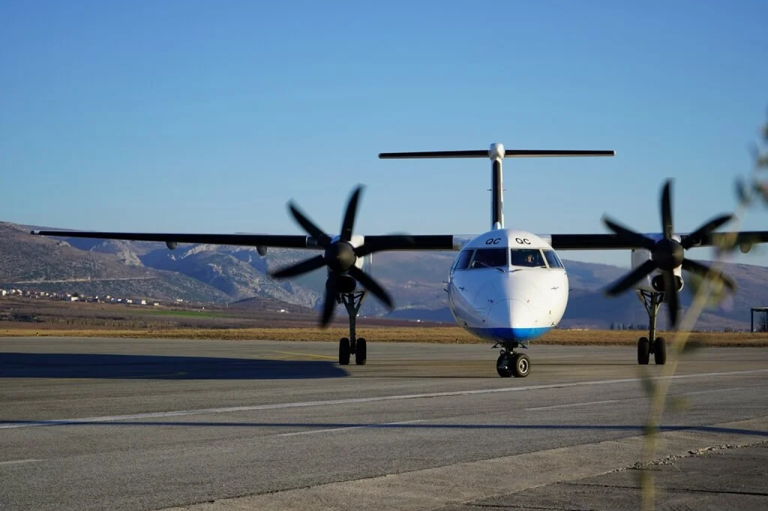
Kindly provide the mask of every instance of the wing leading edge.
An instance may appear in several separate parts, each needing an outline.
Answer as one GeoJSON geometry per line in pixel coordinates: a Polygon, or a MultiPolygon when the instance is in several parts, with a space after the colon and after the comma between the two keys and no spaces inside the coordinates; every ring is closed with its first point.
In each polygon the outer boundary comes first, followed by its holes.
{"type": "MultiPolygon", "coordinates": [[[[613,234],[553,234],[549,235],[542,235],[541,238],[549,242],[552,247],[557,250],[600,250],[623,249],[634,249],[639,247],[625,242],[613,234]]],[[[730,242],[737,246],[761,243],[768,243],[768,231],[741,231],[739,232],[717,232],[693,239],[692,248],[708,246],[719,246],[730,242]]],[[[680,234],[681,242],[685,242],[691,238],[691,234],[680,234]]],[[[663,237],[662,233],[655,233],[646,236],[656,239],[663,237]]]]}
{"type": "MultiPolygon", "coordinates": [[[[319,249],[319,245],[313,237],[302,235],[225,234],[141,233],[83,231],[52,230],[35,230],[30,234],[45,236],[155,242],[165,243],[171,248],[180,243],[259,247],[305,249],[319,249]]],[[[386,250],[457,250],[462,241],[452,235],[372,235],[364,237],[366,247],[372,251],[380,251],[379,247],[387,247],[386,250]]]]}

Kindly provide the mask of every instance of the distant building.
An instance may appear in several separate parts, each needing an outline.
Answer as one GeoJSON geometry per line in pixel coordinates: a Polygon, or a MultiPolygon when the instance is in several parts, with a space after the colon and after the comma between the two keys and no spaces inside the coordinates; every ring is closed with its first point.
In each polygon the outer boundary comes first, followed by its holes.
{"type": "Polygon", "coordinates": [[[8,291],[4,289],[2,290],[0,290],[0,296],[6,296],[8,293],[8,291]]]}
{"type": "Polygon", "coordinates": [[[80,300],[78,296],[70,296],[69,298],[71,302],[78,302],[80,300]]]}
{"type": "Polygon", "coordinates": [[[147,301],[143,299],[140,302],[141,305],[147,305],[147,301]]]}

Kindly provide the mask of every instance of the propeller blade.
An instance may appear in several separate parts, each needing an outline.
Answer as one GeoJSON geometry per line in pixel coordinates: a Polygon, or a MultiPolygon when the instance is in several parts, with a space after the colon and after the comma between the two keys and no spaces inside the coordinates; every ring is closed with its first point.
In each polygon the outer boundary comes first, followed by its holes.
{"type": "Polygon", "coordinates": [[[310,220],[291,202],[289,206],[290,211],[295,219],[302,227],[309,234],[316,240],[319,246],[326,248],[330,241],[330,237],[326,234],[310,220]]]}
{"type": "Polygon", "coordinates": [[[652,239],[646,237],[623,226],[617,223],[604,215],[603,220],[604,224],[620,238],[632,245],[650,250],[653,250],[655,243],[652,239]]]}
{"type": "Polygon", "coordinates": [[[326,290],[321,321],[321,327],[325,328],[331,320],[336,306],[337,284],[335,276],[331,275],[326,282],[326,290]]]}
{"type": "Polygon", "coordinates": [[[605,291],[606,295],[613,296],[618,295],[637,284],[640,280],[655,270],[657,266],[652,260],[648,260],[620,280],[605,291]]]}
{"type": "Polygon", "coordinates": [[[725,214],[715,218],[704,224],[686,237],[681,244],[683,248],[688,249],[701,242],[703,238],[733,219],[733,215],[725,214]]]}
{"type": "Polygon", "coordinates": [[[271,276],[278,279],[291,277],[303,274],[317,269],[323,267],[326,263],[323,255],[318,255],[318,256],[305,260],[296,264],[272,273],[271,276]]]}
{"type": "Polygon", "coordinates": [[[684,259],[682,265],[683,269],[692,273],[699,275],[704,278],[708,278],[718,280],[733,292],[736,292],[737,288],[737,284],[729,277],[721,272],[712,272],[710,267],[694,260],[684,259]]]}
{"type": "Polygon", "coordinates": [[[351,240],[352,234],[359,198],[363,188],[360,184],[355,190],[349,199],[339,238],[343,241],[348,242],[351,240]]]}
{"type": "Polygon", "coordinates": [[[352,266],[347,272],[353,277],[364,287],[386,305],[390,309],[394,309],[394,303],[389,295],[374,279],[355,266],[352,266]]]}
{"type": "Polygon", "coordinates": [[[661,206],[662,228],[663,234],[665,239],[671,239],[673,234],[673,224],[671,206],[671,180],[667,180],[664,186],[661,199],[661,206]]]}
{"type": "Polygon", "coordinates": [[[676,328],[678,319],[679,305],[678,293],[674,273],[670,271],[663,273],[664,286],[665,290],[665,300],[667,303],[669,311],[669,319],[673,328],[676,328]]]}

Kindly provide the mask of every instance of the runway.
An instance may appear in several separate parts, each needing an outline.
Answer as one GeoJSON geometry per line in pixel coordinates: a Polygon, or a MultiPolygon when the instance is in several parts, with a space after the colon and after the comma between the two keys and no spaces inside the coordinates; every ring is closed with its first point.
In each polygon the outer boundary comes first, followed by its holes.
{"type": "MultiPolygon", "coordinates": [[[[642,380],[661,375],[661,366],[638,367],[633,348],[531,346],[532,372],[526,379],[500,379],[494,369],[496,353],[485,345],[369,344],[369,363],[365,367],[336,365],[336,344],[279,342],[40,338],[4,338],[0,342],[0,509],[195,509],[433,509],[461,505],[563,481],[575,481],[630,467],[641,459],[642,431],[650,403],[642,380]]],[[[747,445],[768,442],[768,349],[709,348],[686,356],[671,383],[673,402],[686,410],[665,412],[660,457],[721,445],[747,445]]]]}

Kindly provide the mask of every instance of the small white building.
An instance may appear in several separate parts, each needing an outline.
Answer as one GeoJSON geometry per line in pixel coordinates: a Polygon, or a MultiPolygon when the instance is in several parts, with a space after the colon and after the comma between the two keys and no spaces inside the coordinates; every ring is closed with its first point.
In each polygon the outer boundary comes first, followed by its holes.
{"type": "Polygon", "coordinates": [[[4,289],[2,290],[0,290],[0,296],[6,296],[8,293],[8,291],[4,289]]]}
{"type": "Polygon", "coordinates": [[[77,302],[79,301],[79,297],[77,296],[70,296],[69,298],[71,302],[77,302]]]}

